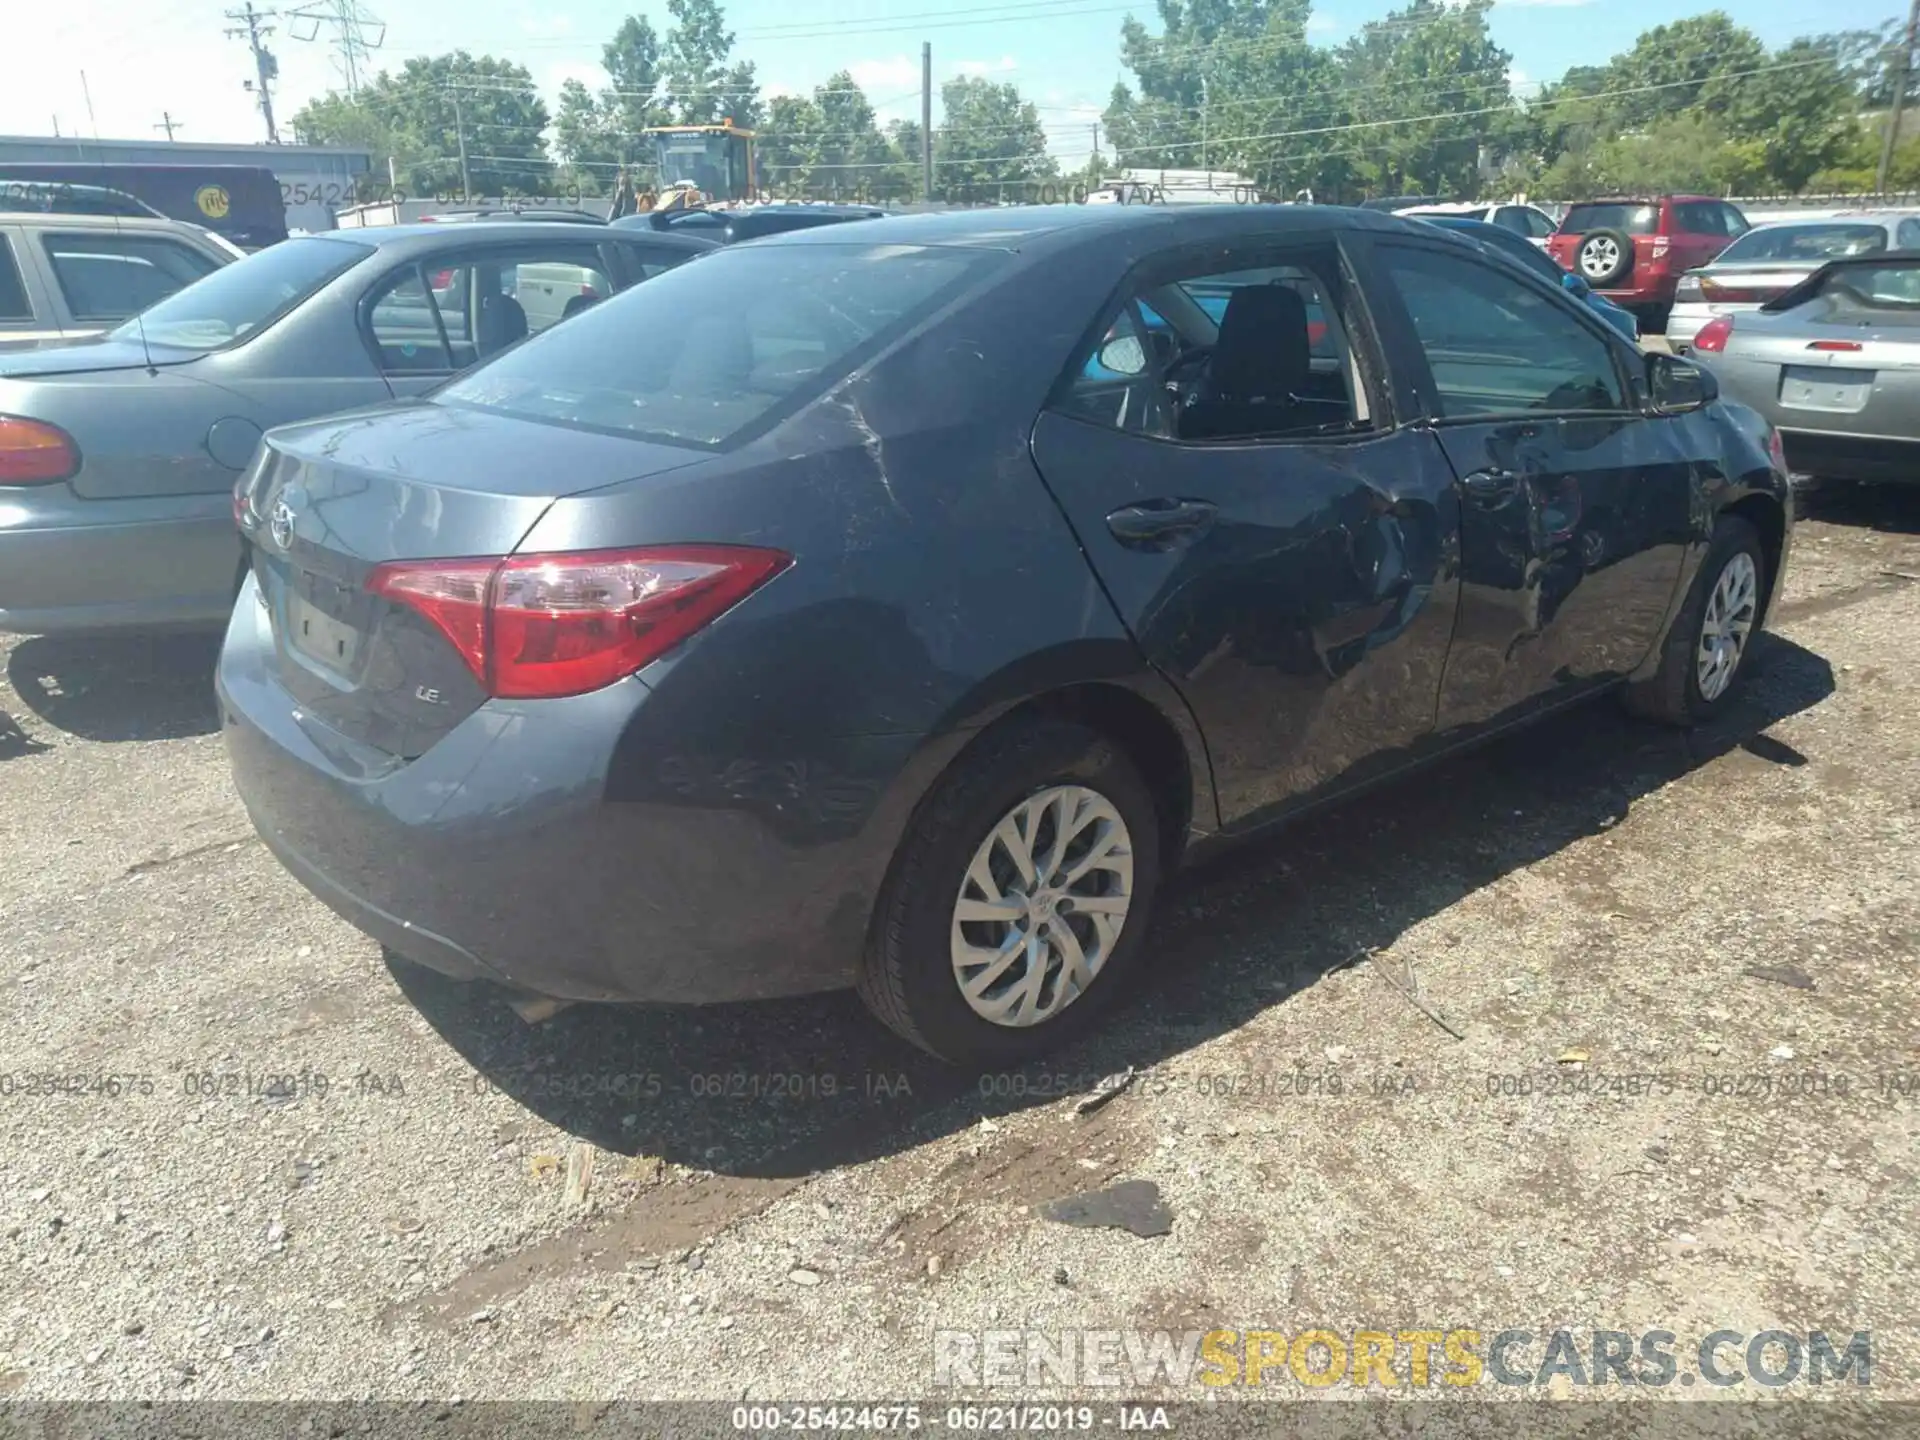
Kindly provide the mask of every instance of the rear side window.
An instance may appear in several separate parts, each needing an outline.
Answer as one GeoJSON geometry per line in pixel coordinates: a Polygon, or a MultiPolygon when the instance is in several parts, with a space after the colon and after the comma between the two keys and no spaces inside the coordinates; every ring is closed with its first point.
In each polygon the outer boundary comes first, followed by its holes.
{"type": "Polygon", "coordinates": [[[95,235],[48,234],[42,243],[70,312],[78,320],[120,321],[138,313],[220,268],[217,261],[183,244],[155,236],[103,233],[95,235]]]}
{"type": "Polygon", "coordinates": [[[32,315],[21,274],[12,246],[11,238],[0,234],[0,321],[30,320],[32,315]]]}
{"type": "Polygon", "coordinates": [[[437,401],[700,446],[723,446],[837,380],[875,350],[926,317],[988,267],[1005,261],[1003,252],[899,245],[773,244],[712,253],[602,303],[438,392],[437,401]]]}
{"type": "Polygon", "coordinates": [[[1535,411],[1558,412],[1620,411],[1626,409],[1626,398],[1610,345],[1555,300],[1529,286],[1517,286],[1473,259],[1395,245],[1379,248],[1433,379],[1433,401],[1444,419],[1535,411]]]}
{"type": "MultiPolygon", "coordinates": [[[[279,318],[331,279],[374,253],[358,242],[312,237],[289,239],[220,268],[141,314],[140,331],[147,343],[203,352],[242,342],[279,318]]],[[[116,333],[128,338],[136,334],[130,326],[116,333]]]]}
{"type": "Polygon", "coordinates": [[[1602,229],[1613,229],[1632,235],[1653,235],[1657,231],[1659,211],[1656,205],[1606,202],[1573,205],[1561,224],[1561,232],[1569,234],[1583,234],[1602,229]]]}
{"type": "Polygon", "coordinates": [[[1691,235],[1724,236],[1730,233],[1721,206],[1716,202],[1705,201],[1701,202],[1679,202],[1674,207],[1674,223],[1677,232],[1691,235]]]}

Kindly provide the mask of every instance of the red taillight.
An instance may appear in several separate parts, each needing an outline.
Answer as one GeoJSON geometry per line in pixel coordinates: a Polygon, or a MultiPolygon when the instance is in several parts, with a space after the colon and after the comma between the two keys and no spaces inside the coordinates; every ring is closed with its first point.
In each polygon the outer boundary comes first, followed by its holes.
{"type": "Polygon", "coordinates": [[[433,273],[430,277],[430,284],[433,289],[442,290],[449,288],[453,284],[454,272],[450,269],[443,269],[433,273]]]}
{"type": "Polygon", "coordinates": [[[0,416],[0,485],[20,485],[50,483],[68,479],[80,469],[79,452],[73,440],[64,430],[46,423],[17,417],[0,416]]]}
{"type": "Polygon", "coordinates": [[[580,295],[584,297],[597,297],[598,293],[593,285],[589,283],[582,283],[580,286],[580,295]]]}
{"type": "Polygon", "coordinates": [[[1783,292],[1781,287],[1738,287],[1703,277],[1700,282],[1702,297],[1708,300],[1729,303],[1763,303],[1783,292]]]}
{"type": "Polygon", "coordinates": [[[1782,437],[1778,429],[1772,429],[1769,434],[1768,453],[1774,469],[1781,475],[1787,475],[1788,472],[1782,437]]]}
{"type": "Polygon", "coordinates": [[[1733,330],[1733,322],[1730,317],[1720,316],[1709,321],[1696,333],[1691,346],[1697,351],[1708,353],[1720,353],[1724,351],[1728,340],[1733,330]]]}
{"type": "Polygon", "coordinates": [[[1308,337],[1311,345],[1317,345],[1324,341],[1328,332],[1328,327],[1325,321],[1310,321],[1308,325],[1308,337]]]}
{"type": "Polygon", "coordinates": [[[1849,353],[1860,352],[1863,348],[1862,343],[1854,341],[1823,340],[1810,343],[1807,348],[1812,351],[1849,353]]]}
{"type": "Polygon", "coordinates": [[[789,555],[773,550],[717,545],[678,545],[618,551],[524,555],[493,559],[394,562],[377,567],[367,579],[367,589],[421,613],[443,632],[490,695],[505,698],[555,698],[592,691],[636,672],[708,624],[792,563],[789,555]]]}

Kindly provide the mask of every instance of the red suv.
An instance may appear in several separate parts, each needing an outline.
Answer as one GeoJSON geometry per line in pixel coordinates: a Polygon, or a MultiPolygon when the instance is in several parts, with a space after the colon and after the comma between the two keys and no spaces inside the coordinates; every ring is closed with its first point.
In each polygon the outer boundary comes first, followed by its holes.
{"type": "Polygon", "coordinates": [[[1661,330],[1680,275],[1711,262],[1731,241],[1752,228],[1739,209],[1726,201],[1704,196],[1674,196],[1655,199],[1617,198],[1573,204],[1547,243],[1548,251],[1562,267],[1581,276],[1591,288],[1623,305],[1642,312],[1643,330],[1661,330]]]}

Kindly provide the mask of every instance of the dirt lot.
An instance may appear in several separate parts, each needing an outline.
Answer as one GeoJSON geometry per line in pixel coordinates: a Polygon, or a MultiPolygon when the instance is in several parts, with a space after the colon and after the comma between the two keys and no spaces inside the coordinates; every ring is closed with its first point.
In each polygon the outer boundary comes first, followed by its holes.
{"type": "MultiPolygon", "coordinates": [[[[1693,737],[1636,726],[1602,703],[1355,805],[1181,882],[1162,913],[1150,989],[1101,1040],[1021,1076],[948,1075],[890,1041],[847,999],[697,1012],[579,1008],[530,1026],[492,992],[394,971],[262,853],[228,785],[201,642],[0,645],[0,1020],[8,1037],[0,1093],[0,1392],[18,1397],[799,1397],[929,1395],[936,1330],[1006,1327],[1671,1329],[1685,1346],[1711,1330],[1873,1331],[1873,1394],[1915,1398],[1920,1109],[1920,679],[1920,493],[1813,500],[1759,680],[1724,724],[1693,737]],[[1173,1218],[1165,1236],[1066,1227],[1038,1213],[1049,1200],[1124,1178],[1155,1181],[1173,1218]],[[1135,1065],[1142,1078],[1097,1114],[1071,1113],[1094,1078],[1135,1065]],[[31,1094],[40,1071],[121,1080],[31,1094]],[[1458,1040],[1390,982],[1411,975],[1458,1040]]],[[[1272,1393],[1308,1393],[1271,1371],[1272,1393]]]]}

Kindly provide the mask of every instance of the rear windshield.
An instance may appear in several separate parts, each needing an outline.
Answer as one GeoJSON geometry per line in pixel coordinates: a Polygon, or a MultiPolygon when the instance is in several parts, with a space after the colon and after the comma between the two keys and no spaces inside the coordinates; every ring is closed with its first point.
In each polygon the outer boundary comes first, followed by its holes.
{"type": "Polygon", "coordinates": [[[242,341],[272,322],[335,276],[374,253],[371,246],[329,238],[303,237],[283,241],[221,268],[155,304],[113,332],[113,338],[139,340],[162,347],[209,351],[242,341]]]}
{"type": "Polygon", "coordinates": [[[1892,312],[1920,312],[1920,264],[1888,264],[1884,265],[1849,265],[1838,267],[1820,282],[1818,293],[1840,308],[1862,309],[1892,312]]]}
{"type": "Polygon", "coordinates": [[[1651,235],[1657,232],[1658,207],[1650,204],[1616,203],[1590,203],[1571,206],[1560,226],[1563,233],[1582,234],[1601,229],[1613,229],[1633,235],[1651,235]]]}
{"type": "Polygon", "coordinates": [[[713,252],[632,289],[511,350],[436,393],[438,401],[702,447],[721,447],[805,401],[936,309],[987,266],[1005,261],[1005,252],[938,247],[787,243],[713,252]]]}
{"type": "Polygon", "coordinates": [[[1734,241],[1718,258],[1722,262],[1768,260],[1823,260],[1881,252],[1888,248],[1887,231],[1882,226],[1862,223],[1793,225],[1772,226],[1754,230],[1734,241]]]}
{"type": "Polygon", "coordinates": [[[1440,218],[1469,219],[1479,221],[1487,221],[1491,206],[1478,208],[1438,210],[1428,209],[1417,209],[1405,213],[1413,218],[1421,218],[1425,219],[1440,218]]]}

